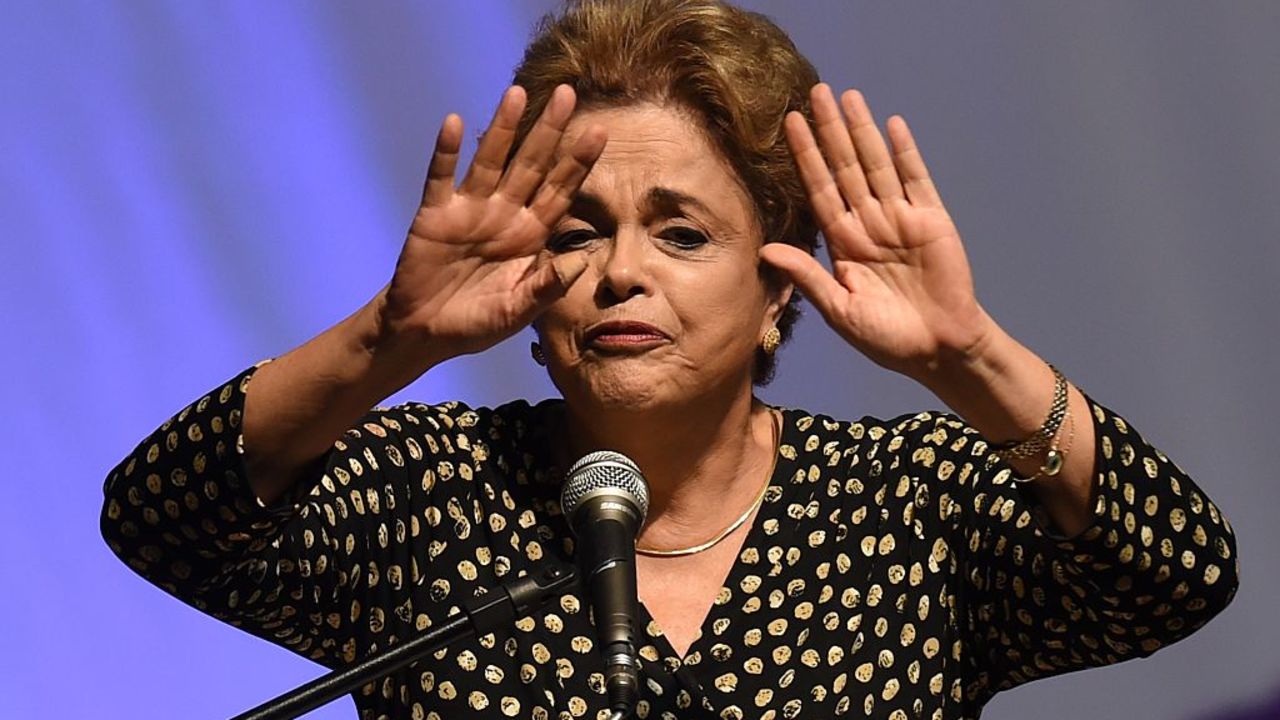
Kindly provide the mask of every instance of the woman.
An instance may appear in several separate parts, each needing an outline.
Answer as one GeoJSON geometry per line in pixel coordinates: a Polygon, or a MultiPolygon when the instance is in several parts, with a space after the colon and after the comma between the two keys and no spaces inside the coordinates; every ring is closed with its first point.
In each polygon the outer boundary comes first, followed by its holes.
{"type": "MultiPolygon", "coordinates": [[[[586,452],[608,447],[634,458],[648,480],[652,504],[637,542],[644,688],[639,717],[792,717],[975,718],[993,693],[1035,678],[1148,654],[1200,627],[1229,602],[1236,588],[1234,536],[1216,507],[1168,459],[1001,329],[976,301],[963,248],[903,119],[889,119],[886,142],[860,93],[835,98],[780,30],[764,19],[708,0],[575,3],[545,25],[531,45],[459,185],[454,179],[463,125],[451,115],[440,130],[423,197],[390,283],[352,317],[279,359],[244,372],[164,424],[109,475],[102,527],[114,551],[145,577],[206,612],[332,667],[347,664],[435,625],[475,592],[574,552],[558,501],[564,467],[586,452]],[[850,422],[765,405],[753,397],[795,321],[796,288],[856,351],[925,385],[954,411],[850,422]],[[456,404],[368,409],[445,359],[486,349],[531,324],[538,335],[532,355],[546,367],[564,400],[473,409],[456,404]],[[810,256],[818,229],[827,239],[831,273],[810,256]]],[[[366,688],[355,698],[362,717],[450,717],[469,710],[510,717],[597,716],[606,705],[586,599],[571,593],[551,608],[366,688]]]]}

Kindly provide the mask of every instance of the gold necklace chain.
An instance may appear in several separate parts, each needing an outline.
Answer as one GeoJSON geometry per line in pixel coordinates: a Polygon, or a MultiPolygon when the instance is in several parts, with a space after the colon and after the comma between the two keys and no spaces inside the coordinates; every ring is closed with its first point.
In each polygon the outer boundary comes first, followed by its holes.
{"type": "Polygon", "coordinates": [[[761,507],[768,490],[776,464],[781,431],[781,421],[778,411],[769,409],[773,427],[773,450],[770,468],[760,491],[746,511],[729,525],[707,541],[689,547],[670,549],[658,549],[637,545],[635,549],[638,554],[661,557],[687,556],[707,550],[719,543],[739,528],[761,507]]]}

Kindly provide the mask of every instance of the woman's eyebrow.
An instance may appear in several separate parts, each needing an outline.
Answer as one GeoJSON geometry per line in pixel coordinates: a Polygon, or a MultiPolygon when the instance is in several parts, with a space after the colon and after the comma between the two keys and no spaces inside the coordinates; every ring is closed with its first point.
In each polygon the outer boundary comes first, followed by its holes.
{"type": "MultiPolygon", "coordinates": [[[[698,198],[681,191],[666,187],[653,187],[646,193],[641,210],[646,216],[668,218],[688,215],[688,210],[692,210],[710,222],[717,222],[721,219],[711,208],[698,198]]],[[[603,198],[595,193],[584,190],[580,190],[574,194],[566,216],[573,217],[593,223],[608,222],[613,216],[603,198]]]]}
{"type": "Polygon", "coordinates": [[[667,217],[684,214],[684,209],[689,208],[713,218],[717,215],[700,200],[686,193],[666,187],[654,187],[649,190],[645,199],[646,210],[667,217]]]}
{"type": "Polygon", "coordinates": [[[578,190],[573,196],[566,215],[590,221],[591,220],[610,216],[606,204],[600,196],[585,190],[578,190]]]}

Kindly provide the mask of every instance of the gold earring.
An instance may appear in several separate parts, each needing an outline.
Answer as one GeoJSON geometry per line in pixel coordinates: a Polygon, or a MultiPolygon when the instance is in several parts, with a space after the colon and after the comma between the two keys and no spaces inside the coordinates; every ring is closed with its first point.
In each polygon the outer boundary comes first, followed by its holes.
{"type": "Polygon", "coordinates": [[[761,348],[766,355],[773,355],[776,351],[781,343],[781,336],[780,332],[776,326],[771,326],[764,334],[761,343],[761,348]]]}
{"type": "Polygon", "coordinates": [[[541,366],[545,367],[547,363],[545,355],[540,344],[536,341],[530,343],[530,353],[534,362],[541,366]]]}

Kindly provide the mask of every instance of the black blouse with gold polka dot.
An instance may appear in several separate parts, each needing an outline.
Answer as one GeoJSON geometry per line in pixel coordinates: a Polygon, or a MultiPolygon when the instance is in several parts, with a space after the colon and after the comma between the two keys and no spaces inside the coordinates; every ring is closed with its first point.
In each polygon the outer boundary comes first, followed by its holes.
{"type": "MultiPolygon", "coordinates": [[[[891,420],[842,421],[787,409],[776,468],[763,505],[696,639],[680,658],[641,605],[642,718],[976,718],[993,693],[1033,679],[1149,654],[1199,628],[1230,602],[1237,586],[1236,544],[1229,523],[1189,478],[1115,414],[1091,404],[1097,435],[1097,496],[1093,526],[1072,540],[1055,536],[1035,503],[977,433],[952,416],[928,412],[891,420]]],[[[106,479],[102,530],[113,551],[149,581],[209,614],[330,667],[340,667],[440,624],[466,599],[553,560],[572,562],[572,537],[557,506],[561,472],[554,465],[543,422],[558,401],[474,409],[458,404],[409,404],[373,411],[335,443],[320,476],[278,507],[263,508],[248,488],[238,446],[240,417],[251,369],[186,408],[143,441],[106,479]]],[[[361,718],[607,718],[600,659],[585,597],[568,594],[502,632],[455,644],[430,659],[363,688],[354,698],[361,718]]]]}

